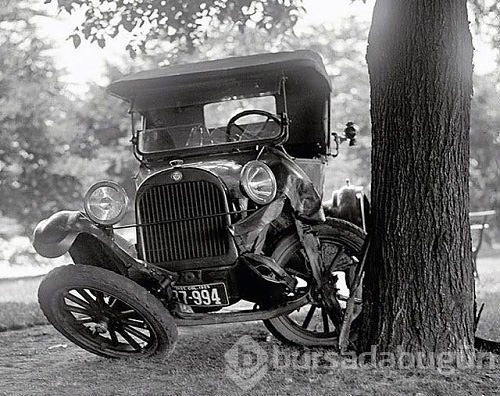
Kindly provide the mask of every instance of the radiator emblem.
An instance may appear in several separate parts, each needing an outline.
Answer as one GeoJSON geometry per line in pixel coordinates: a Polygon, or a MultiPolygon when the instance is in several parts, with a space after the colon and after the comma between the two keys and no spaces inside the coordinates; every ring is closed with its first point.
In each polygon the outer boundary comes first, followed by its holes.
{"type": "Polygon", "coordinates": [[[179,171],[174,171],[171,175],[172,180],[176,182],[178,182],[182,180],[183,176],[181,172],[179,171]]]}

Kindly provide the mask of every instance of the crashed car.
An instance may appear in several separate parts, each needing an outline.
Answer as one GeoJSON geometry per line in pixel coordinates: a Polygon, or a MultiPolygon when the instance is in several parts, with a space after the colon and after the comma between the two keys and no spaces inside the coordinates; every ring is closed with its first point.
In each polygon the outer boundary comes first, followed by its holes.
{"type": "Polygon", "coordinates": [[[174,348],[178,334],[177,327],[262,320],[269,331],[282,341],[305,346],[331,346],[336,344],[354,269],[359,260],[365,234],[362,228],[339,218],[325,217],[322,202],[325,163],[341,140],[355,141],[355,133],[349,124],[345,136],[332,135],[330,128],[330,81],[320,56],[312,51],[296,51],[239,57],[174,66],[133,74],[111,84],[108,92],[130,103],[132,123],[131,143],[139,165],[135,178],[136,192],[131,202],[122,186],[110,181],[100,181],[89,189],[84,200],[84,211],[61,211],[40,222],[35,230],[33,244],[38,253],[46,257],[58,257],[68,252],[75,264],[55,268],[43,280],[39,289],[39,303],[49,322],[67,338],[90,352],[107,357],[160,356],[169,354],[174,348]],[[116,232],[124,228],[136,228],[136,242],[131,244],[116,232]],[[135,223],[120,223],[130,206],[135,212],[135,223]]]}

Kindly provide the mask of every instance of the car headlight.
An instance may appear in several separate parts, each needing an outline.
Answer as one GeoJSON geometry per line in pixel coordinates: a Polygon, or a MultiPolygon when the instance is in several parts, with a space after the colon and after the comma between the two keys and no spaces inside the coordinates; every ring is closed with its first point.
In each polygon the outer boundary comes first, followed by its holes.
{"type": "Polygon", "coordinates": [[[270,203],[275,198],[277,190],[277,186],[274,174],[268,166],[262,162],[256,160],[246,163],[241,172],[240,179],[244,191],[250,199],[256,203],[261,205],[270,203]]]}
{"type": "Polygon", "coordinates": [[[101,181],[90,187],[85,196],[84,203],[85,211],[89,218],[98,224],[107,225],[113,225],[120,221],[123,217],[125,215],[128,203],[128,198],[124,189],[117,183],[109,181],[101,181]]]}

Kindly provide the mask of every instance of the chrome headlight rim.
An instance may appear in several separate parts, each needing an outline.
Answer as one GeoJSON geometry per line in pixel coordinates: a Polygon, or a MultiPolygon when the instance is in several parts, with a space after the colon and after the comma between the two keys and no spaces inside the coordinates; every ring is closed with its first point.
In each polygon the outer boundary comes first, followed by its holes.
{"type": "Polygon", "coordinates": [[[274,174],[268,165],[261,161],[257,160],[253,160],[246,163],[243,167],[240,174],[240,183],[244,192],[251,200],[257,204],[262,205],[268,204],[274,200],[276,196],[277,192],[277,186],[276,179],[274,174]],[[257,168],[264,171],[269,178],[271,190],[270,194],[266,197],[259,195],[250,187],[251,180],[249,180],[250,175],[251,171],[257,168]]]}
{"type": "Polygon", "coordinates": [[[113,181],[104,180],[96,183],[91,186],[87,191],[84,198],[84,207],[86,215],[94,222],[101,225],[107,226],[111,226],[117,223],[122,220],[126,213],[128,207],[129,199],[127,194],[124,188],[119,184],[113,181]],[[90,207],[90,199],[92,195],[96,191],[103,187],[108,187],[113,189],[120,194],[123,200],[121,209],[118,215],[111,219],[102,219],[94,215],[90,207]]]}

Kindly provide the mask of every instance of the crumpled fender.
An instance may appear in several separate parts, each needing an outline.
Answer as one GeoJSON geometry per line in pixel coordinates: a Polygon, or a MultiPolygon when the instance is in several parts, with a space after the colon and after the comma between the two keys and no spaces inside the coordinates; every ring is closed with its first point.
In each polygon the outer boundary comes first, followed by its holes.
{"type": "Polygon", "coordinates": [[[77,211],[60,211],[46,219],[41,221],[35,228],[33,239],[33,245],[37,253],[45,257],[52,258],[58,257],[68,252],[75,241],[79,234],[84,233],[91,235],[107,246],[124,261],[135,261],[135,249],[123,238],[117,235],[107,233],[98,227],[81,212],[77,211]]]}
{"type": "Polygon", "coordinates": [[[286,197],[298,218],[303,221],[311,223],[324,223],[325,217],[321,202],[321,197],[307,174],[288,156],[280,151],[273,148],[269,148],[259,159],[271,168],[275,176],[277,184],[277,198],[272,202],[262,207],[247,217],[234,224],[232,228],[234,237],[240,252],[246,252],[252,249],[259,251],[265,242],[265,238],[270,223],[280,216],[284,207],[286,197]]]}
{"type": "Polygon", "coordinates": [[[305,172],[289,156],[278,150],[273,148],[269,148],[260,159],[271,167],[276,178],[278,190],[278,195],[285,195],[289,200],[292,207],[298,216],[316,222],[324,222],[325,219],[321,203],[321,197],[313,183],[305,172]]]}

